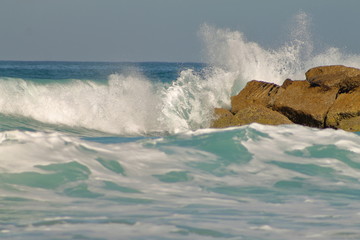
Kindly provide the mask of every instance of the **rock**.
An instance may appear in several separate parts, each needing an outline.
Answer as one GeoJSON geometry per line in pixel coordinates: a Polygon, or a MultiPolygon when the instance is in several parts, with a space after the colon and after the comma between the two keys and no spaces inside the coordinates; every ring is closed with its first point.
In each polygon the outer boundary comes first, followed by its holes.
{"type": "Polygon", "coordinates": [[[289,79],[286,79],[283,83],[281,87],[283,89],[285,89],[293,83],[293,80],[289,79]]]}
{"type": "Polygon", "coordinates": [[[359,75],[352,77],[348,77],[341,82],[340,86],[339,93],[347,93],[352,91],[356,88],[360,87],[360,75],[359,75]]]}
{"type": "Polygon", "coordinates": [[[338,89],[332,88],[324,90],[325,89],[318,86],[312,86],[308,81],[295,81],[287,80],[279,90],[275,98],[273,109],[283,114],[293,122],[299,124],[312,127],[317,127],[322,128],[325,124],[325,118],[329,109],[334,102],[338,91],[338,89]]]}
{"type": "Polygon", "coordinates": [[[272,105],[273,98],[276,94],[279,88],[279,86],[273,83],[270,83],[259,81],[254,80],[247,83],[245,87],[238,95],[231,97],[231,104],[232,108],[231,111],[235,114],[241,109],[249,106],[254,104],[261,105],[266,107],[272,105]]]}
{"type": "Polygon", "coordinates": [[[356,91],[351,91],[353,92],[339,94],[336,100],[329,110],[326,120],[326,127],[339,128],[350,131],[360,131],[360,122],[359,118],[360,114],[360,90],[356,91]]]}
{"type": "MultiPolygon", "coordinates": [[[[350,80],[348,79],[353,77],[360,76],[360,69],[353,68],[340,65],[333,65],[331,66],[326,66],[316,67],[309,70],[305,73],[306,79],[312,86],[319,86],[326,89],[334,87],[337,88],[343,88],[348,84],[345,82],[350,80]]],[[[357,86],[360,86],[360,81],[358,81],[357,86]]],[[[350,82],[354,82],[351,79],[350,82]]]]}
{"type": "Polygon", "coordinates": [[[288,118],[281,114],[277,112],[263,106],[259,105],[251,105],[241,109],[234,115],[228,110],[220,108],[215,109],[215,115],[218,117],[213,122],[211,127],[216,128],[223,128],[233,126],[238,126],[250,124],[255,122],[258,123],[270,125],[293,124],[288,118]]]}
{"type": "Polygon", "coordinates": [[[237,112],[235,116],[236,122],[239,125],[245,125],[250,124],[255,122],[258,123],[268,125],[294,124],[293,123],[292,121],[291,121],[286,117],[278,112],[272,110],[263,106],[259,105],[254,105],[250,106],[246,107],[248,108],[243,108],[237,112]]]}
{"type": "Polygon", "coordinates": [[[223,128],[237,125],[236,120],[234,116],[229,110],[221,108],[215,108],[214,110],[214,114],[215,118],[211,125],[212,128],[223,128]]]}
{"type": "Polygon", "coordinates": [[[249,124],[254,122],[273,125],[294,123],[312,127],[324,128],[328,127],[350,131],[360,131],[360,69],[352,68],[339,65],[332,66],[323,66],[310,69],[306,73],[306,80],[293,81],[287,78],[281,86],[271,83],[253,80],[249,82],[239,94],[231,98],[231,102],[232,106],[230,111],[225,109],[215,109],[216,118],[213,123],[212,127],[225,127],[243,125],[249,124]]]}
{"type": "Polygon", "coordinates": [[[344,119],[340,121],[338,126],[336,126],[340,129],[347,130],[345,131],[359,132],[360,130],[360,116],[356,116],[358,117],[347,118],[349,119],[344,119]]]}
{"type": "Polygon", "coordinates": [[[306,79],[307,80],[309,81],[325,75],[334,75],[341,74],[347,77],[351,77],[355,76],[360,75],[360,69],[355,68],[351,67],[347,67],[342,65],[332,65],[328,66],[324,66],[316,67],[310,69],[305,73],[306,79]]]}

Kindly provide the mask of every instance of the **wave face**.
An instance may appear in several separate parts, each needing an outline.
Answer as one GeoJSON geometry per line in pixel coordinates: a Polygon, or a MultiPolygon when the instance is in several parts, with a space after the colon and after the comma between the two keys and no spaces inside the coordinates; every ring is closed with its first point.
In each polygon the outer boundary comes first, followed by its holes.
{"type": "Polygon", "coordinates": [[[88,80],[73,80],[62,83],[58,82],[41,84],[23,79],[0,79],[0,114],[32,119],[44,123],[86,128],[116,134],[137,135],[184,131],[194,128],[204,127],[204,120],[209,113],[212,105],[216,102],[215,95],[217,91],[212,92],[210,88],[202,90],[208,84],[194,74],[192,70],[182,71],[176,82],[169,84],[154,83],[140,74],[135,73],[127,74],[111,74],[106,83],[100,83],[88,80]]]}
{"type": "Polygon", "coordinates": [[[277,49],[265,49],[256,43],[247,41],[243,33],[226,29],[219,29],[206,25],[202,26],[200,34],[205,44],[205,53],[208,65],[188,64],[184,66],[174,66],[164,63],[150,63],[146,65],[125,63],[121,64],[89,63],[73,63],[56,65],[44,62],[34,65],[2,63],[0,68],[5,74],[0,80],[0,114],[26,118],[46,124],[52,124],[74,128],[90,129],[107,133],[125,135],[161,135],[205,128],[211,123],[213,107],[230,107],[230,96],[237,94],[249,80],[257,79],[281,84],[286,78],[303,79],[307,69],[318,65],[341,64],[360,68],[360,56],[345,54],[335,48],[329,48],[321,52],[314,50],[309,29],[309,22],[305,13],[300,13],[295,18],[296,24],[290,34],[290,39],[277,49]],[[71,74],[76,78],[71,80],[71,74]]]}
{"type": "Polygon", "coordinates": [[[228,98],[229,94],[225,89],[220,87],[216,79],[204,70],[202,75],[191,68],[180,72],[178,78],[171,82],[151,81],[141,73],[133,71],[127,73],[111,74],[106,81],[82,80],[67,80],[39,81],[11,78],[0,78],[0,114],[20,118],[26,118],[49,124],[91,129],[108,133],[125,135],[165,134],[196,129],[208,126],[211,119],[212,108],[222,103],[218,97],[228,98]]]}
{"type": "Polygon", "coordinates": [[[359,169],[360,137],[355,134],[330,129],[320,130],[294,125],[276,127],[253,124],[248,126],[223,130],[211,130],[207,129],[159,138],[144,138],[140,140],[120,143],[121,138],[109,138],[106,144],[97,141],[93,138],[81,139],[58,133],[8,131],[0,133],[1,168],[0,175],[0,203],[3,208],[0,217],[0,238],[5,239],[116,239],[120,236],[125,239],[292,239],[348,239],[359,239],[360,235],[358,220],[359,216],[360,178],[359,169]]]}

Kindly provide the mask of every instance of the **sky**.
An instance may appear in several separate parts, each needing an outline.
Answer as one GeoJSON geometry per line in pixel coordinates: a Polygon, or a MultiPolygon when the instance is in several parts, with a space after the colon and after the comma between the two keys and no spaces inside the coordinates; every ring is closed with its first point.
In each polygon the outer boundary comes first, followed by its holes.
{"type": "Polygon", "coordinates": [[[202,25],[206,24],[219,28],[242,32],[248,41],[256,42],[266,48],[275,48],[281,45],[288,34],[292,19],[301,11],[305,12],[311,19],[311,32],[316,46],[334,46],[350,53],[359,54],[360,50],[359,12],[360,0],[201,0],[0,0],[0,60],[67,61],[156,61],[183,62],[204,62],[204,57],[202,53],[204,47],[199,32],[202,25]]]}

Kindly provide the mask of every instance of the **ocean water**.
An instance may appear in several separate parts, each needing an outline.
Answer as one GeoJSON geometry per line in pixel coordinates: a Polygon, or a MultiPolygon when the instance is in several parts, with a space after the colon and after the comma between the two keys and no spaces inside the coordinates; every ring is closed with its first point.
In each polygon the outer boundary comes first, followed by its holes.
{"type": "Polygon", "coordinates": [[[312,66],[335,64],[360,67],[360,55],[344,53],[336,48],[314,49],[307,29],[307,17],[302,12],[295,17],[298,23],[289,40],[276,49],[267,49],[247,40],[243,33],[204,25],[200,31],[205,45],[206,63],[158,63],[24,62],[0,61],[0,239],[236,239],[258,240],[307,239],[360,239],[360,134],[330,129],[321,130],[295,125],[269,126],[257,124],[224,129],[209,129],[213,107],[229,107],[231,95],[236,94],[251,79],[271,81],[279,84],[287,78],[304,79],[304,72],[312,66]]]}

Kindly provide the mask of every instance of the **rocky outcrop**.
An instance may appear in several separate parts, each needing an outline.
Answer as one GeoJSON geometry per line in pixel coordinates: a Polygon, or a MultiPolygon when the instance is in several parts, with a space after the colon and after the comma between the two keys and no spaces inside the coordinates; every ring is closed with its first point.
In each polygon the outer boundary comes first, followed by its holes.
{"type": "Polygon", "coordinates": [[[231,97],[231,104],[232,108],[231,111],[235,114],[240,110],[247,107],[251,105],[261,105],[267,107],[272,105],[272,102],[279,88],[279,86],[273,83],[270,83],[259,81],[254,80],[247,83],[245,87],[238,95],[231,97]]]}
{"type": "Polygon", "coordinates": [[[313,68],[306,72],[306,80],[295,81],[288,79],[280,86],[274,84],[261,81],[250,81],[238,95],[231,97],[231,110],[215,109],[215,117],[212,127],[223,127],[245,125],[254,122],[273,125],[294,123],[312,127],[324,128],[328,127],[338,129],[338,128],[350,131],[360,131],[360,69],[352,68],[339,65],[332,66],[324,66],[313,68]]]}
{"type": "Polygon", "coordinates": [[[219,108],[215,110],[217,118],[212,122],[212,127],[217,128],[221,128],[233,126],[237,126],[250,124],[254,122],[269,125],[291,124],[292,122],[286,117],[278,112],[272,110],[266,107],[259,105],[251,105],[240,109],[234,116],[229,110],[219,108]]]}
{"type": "Polygon", "coordinates": [[[287,80],[274,99],[274,103],[272,109],[281,113],[290,119],[294,123],[306,125],[312,127],[324,127],[324,120],[328,111],[335,99],[338,91],[334,88],[325,89],[317,86],[312,86],[308,81],[295,81],[287,80]]]}
{"type": "Polygon", "coordinates": [[[306,79],[311,85],[315,86],[319,86],[323,88],[330,88],[334,87],[337,88],[341,88],[347,85],[346,82],[348,82],[349,78],[354,78],[352,77],[360,76],[360,69],[348,67],[341,65],[335,65],[331,66],[324,66],[313,68],[309,70],[305,73],[306,79]]]}
{"type": "Polygon", "coordinates": [[[240,125],[241,124],[237,123],[235,117],[229,110],[221,108],[215,108],[214,113],[215,119],[212,123],[211,126],[213,128],[221,128],[240,125]]]}
{"type": "Polygon", "coordinates": [[[236,113],[234,117],[236,118],[238,123],[241,123],[238,125],[244,125],[249,124],[255,122],[263,124],[271,125],[290,124],[292,123],[287,117],[281,114],[266,107],[259,105],[254,105],[246,108],[241,109],[236,113]]]}
{"type": "Polygon", "coordinates": [[[326,126],[330,127],[343,129],[349,131],[360,131],[360,118],[359,120],[360,112],[360,89],[356,91],[355,88],[354,90],[344,93],[339,94],[336,100],[329,110],[326,120],[326,126]]]}

